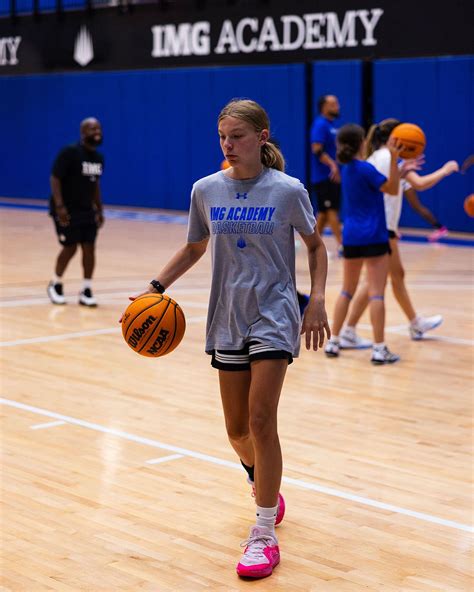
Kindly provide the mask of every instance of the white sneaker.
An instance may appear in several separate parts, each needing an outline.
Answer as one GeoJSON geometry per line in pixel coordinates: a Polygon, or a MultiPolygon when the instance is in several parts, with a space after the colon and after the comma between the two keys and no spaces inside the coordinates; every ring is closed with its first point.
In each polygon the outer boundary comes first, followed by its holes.
{"type": "Polygon", "coordinates": [[[340,338],[339,344],[341,349],[369,349],[372,345],[372,341],[358,336],[356,332],[348,329],[344,328],[339,336],[340,338]]]}
{"type": "Polygon", "coordinates": [[[432,330],[440,326],[443,321],[443,317],[440,315],[435,315],[430,317],[418,317],[415,324],[409,325],[409,330],[410,336],[412,340],[419,340],[423,339],[425,332],[432,330]]]}
{"type": "Polygon", "coordinates": [[[47,293],[50,299],[53,304],[62,305],[66,304],[65,298],[63,294],[63,287],[62,283],[54,283],[51,281],[47,287],[47,293]]]}
{"type": "Polygon", "coordinates": [[[329,340],[326,345],[324,350],[327,357],[338,357],[339,355],[339,344],[331,340],[329,340]]]}
{"type": "Polygon", "coordinates": [[[389,351],[386,345],[383,349],[373,349],[372,354],[371,362],[376,365],[391,364],[396,362],[400,360],[400,356],[397,355],[389,351]]]}
{"type": "Polygon", "coordinates": [[[97,302],[90,288],[85,288],[79,295],[79,304],[90,307],[95,307],[97,306],[97,302]]]}

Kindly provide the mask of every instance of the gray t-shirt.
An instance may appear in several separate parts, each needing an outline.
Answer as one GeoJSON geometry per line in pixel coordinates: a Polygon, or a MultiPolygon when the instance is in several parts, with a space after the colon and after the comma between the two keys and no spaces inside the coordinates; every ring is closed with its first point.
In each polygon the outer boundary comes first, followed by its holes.
{"type": "Polygon", "coordinates": [[[197,181],[193,186],[188,227],[188,242],[198,242],[210,236],[212,251],[212,281],[207,321],[206,352],[210,353],[213,349],[226,350],[239,350],[252,340],[292,353],[295,357],[299,354],[301,321],[296,295],[294,229],[307,236],[314,232],[315,220],[307,191],[299,180],[274,169],[265,168],[259,176],[248,180],[233,180],[221,171],[197,181]]]}

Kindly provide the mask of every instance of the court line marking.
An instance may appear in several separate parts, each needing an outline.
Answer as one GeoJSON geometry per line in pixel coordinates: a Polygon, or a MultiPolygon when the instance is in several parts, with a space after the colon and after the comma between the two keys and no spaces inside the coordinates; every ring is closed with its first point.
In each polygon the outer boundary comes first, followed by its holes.
{"type": "Polygon", "coordinates": [[[178,459],[183,457],[183,455],[179,454],[173,454],[175,455],[170,455],[147,460],[145,464],[156,464],[165,462],[178,459]]]}
{"type": "MultiPolygon", "coordinates": [[[[13,298],[0,301],[0,308],[13,308],[25,306],[52,304],[49,298],[45,296],[39,296],[26,299],[13,298]]],[[[104,302],[109,298],[115,299],[122,298],[127,298],[139,293],[138,287],[127,291],[113,291],[105,292],[95,291],[99,301],[99,305],[104,302]]],[[[209,288],[198,288],[192,289],[178,288],[173,290],[173,295],[200,294],[209,294],[209,288]]],[[[65,297],[68,304],[76,304],[75,296],[71,295],[65,297]]],[[[186,306],[197,306],[197,303],[193,302],[189,302],[186,306]]],[[[58,305],[53,305],[58,308],[58,305]]]]}
{"type": "MultiPolygon", "coordinates": [[[[122,332],[120,327],[98,329],[86,331],[45,336],[15,340],[0,342],[0,347],[12,347],[40,343],[47,343],[51,342],[92,336],[112,334],[122,332]]],[[[432,337],[426,337],[421,341],[432,341],[434,342],[441,341],[453,344],[473,346],[474,340],[463,339],[436,335],[432,337]]],[[[403,334],[407,331],[407,326],[403,325],[385,328],[386,333],[403,334]]],[[[186,321],[189,325],[206,321],[207,316],[197,316],[187,318],[186,321]]],[[[361,324],[358,326],[363,329],[371,330],[371,325],[361,324]]],[[[330,324],[333,322],[329,320],[330,324]]]]}
{"type": "MultiPolygon", "coordinates": [[[[39,343],[46,343],[83,337],[112,334],[121,332],[121,327],[113,328],[107,328],[71,333],[53,335],[31,338],[0,342],[0,347],[11,347],[39,343]]],[[[196,317],[191,317],[186,319],[186,324],[192,324],[202,322],[206,320],[207,316],[200,316],[196,317]]]]}
{"type": "MultiPolygon", "coordinates": [[[[9,297],[12,299],[0,300],[0,308],[13,308],[26,306],[50,304],[49,298],[45,296],[19,299],[15,297],[9,297]]],[[[472,290],[474,283],[456,284],[441,284],[433,283],[419,284],[413,283],[412,286],[417,289],[433,291],[472,290]]],[[[99,304],[105,302],[109,299],[127,298],[135,293],[139,293],[139,288],[134,288],[127,291],[114,291],[102,292],[95,290],[99,300],[99,304]]],[[[209,294],[209,288],[177,288],[173,290],[173,295],[200,294],[209,294]]],[[[66,301],[71,304],[76,304],[75,295],[66,295],[66,301]]],[[[198,306],[197,302],[189,302],[186,306],[198,306]]],[[[330,284],[329,287],[336,287],[336,284],[330,284]]]]}
{"type": "Polygon", "coordinates": [[[67,422],[60,420],[56,421],[54,421],[45,423],[37,424],[30,426],[30,429],[34,430],[45,429],[52,427],[54,427],[67,424],[65,423],[67,422]]]}
{"type": "MultiPolygon", "coordinates": [[[[236,463],[201,453],[123,431],[68,416],[9,399],[0,398],[0,404],[64,421],[71,424],[86,428],[91,430],[116,436],[123,439],[155,448],[161,449],[221,466],[224,466],[242,471],[241,465],[236,463]]],[[[283,477],[283,482],[294,486],[354,502],[375,508],[415,518],[424,521],[466,532],[474,533],[474,527],[461,523],[378,501],[368,498],[298,479],[283,477]]]]}

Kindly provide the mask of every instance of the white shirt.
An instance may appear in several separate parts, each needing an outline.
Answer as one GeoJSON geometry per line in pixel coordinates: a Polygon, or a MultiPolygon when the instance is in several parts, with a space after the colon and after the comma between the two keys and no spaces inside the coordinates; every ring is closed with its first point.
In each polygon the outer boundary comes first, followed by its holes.
{"type": "MultiPolygon", "coordinates": [[[[397,232],[402,209],[403,192],[411,187],[409,183],[401,178],[398,192],[396,196],[384,193],[384,200],[386,221],[388,230],[397,232]]],[[[371,154],[367,161],[371,163],[377,170],[388,178],[389,177],[391,157],[390,152],[387,147],[382,147],[371,154]]]]}

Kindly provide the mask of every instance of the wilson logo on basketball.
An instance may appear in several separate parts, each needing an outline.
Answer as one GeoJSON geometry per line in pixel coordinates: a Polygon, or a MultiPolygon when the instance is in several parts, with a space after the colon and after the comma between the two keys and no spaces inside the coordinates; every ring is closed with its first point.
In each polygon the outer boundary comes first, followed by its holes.
{"type": "Polygon", "coordinates": [[[164,329],[161,329],[159,334],[152,346],[146,352],[152,355],[156,354],[161,348],[165,342],[170,332],[164,329]]]}
{"type": "Polygon", "coordinates": [[[136,348],[147,329],[157,320],[154,316],[150,315],[143,324],[139,328],[135,328],[132,333],[128,339],[128,343],[131,347],[136,348]]]}

